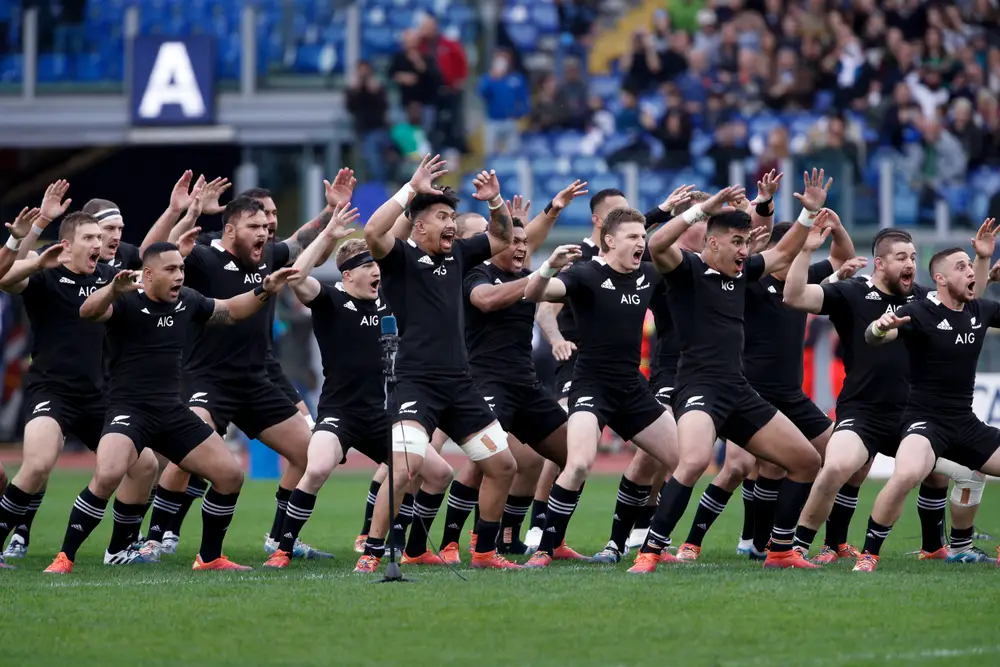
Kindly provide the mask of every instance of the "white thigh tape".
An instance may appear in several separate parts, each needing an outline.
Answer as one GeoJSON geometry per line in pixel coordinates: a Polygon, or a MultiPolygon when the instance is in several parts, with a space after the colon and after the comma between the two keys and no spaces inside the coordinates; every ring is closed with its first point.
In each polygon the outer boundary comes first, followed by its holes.
{"type": "Polygon", "coordinates": [[[428,436],[419,429],[411,426],[405,428],[400,424],[395,424],[392,429],[392,452],[398,452],[412,454],[422,457],[426,457],[426,451],[430,442],[428,436]]]}
{"type": "Polygon", "coordinates": [[[467,442],[460,446],[464,453],[474,462],[487,459],[508,449],[507,434],[497,421],[474,436],[467,442]]]}

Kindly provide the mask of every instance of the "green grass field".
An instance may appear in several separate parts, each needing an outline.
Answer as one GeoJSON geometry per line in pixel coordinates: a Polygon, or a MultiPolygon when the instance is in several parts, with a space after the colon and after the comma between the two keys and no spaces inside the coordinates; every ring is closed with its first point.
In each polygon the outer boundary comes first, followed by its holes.
{"type": "MultiPolygon", "coordinates": [[[[888,541],[877,574],[853,574],[847,562],[819,571],[766,571],[733,554],[742,520],[742,502],[735,497],[708,537],[698,564],[666,567],[646,578],[626,575],[627,562],[616,567],[559,564],[545,571],[495,572],[460,571],[464,580],[444,568],[411,568],[419,583],[372,585],[372,577],[353,574],[352,542],[360,525],[368,478],[364,473],[336,475],[325,488],[303,536],[309,542],[336,552],[336,561],[297,562],[290,570],[229,574],[190,572],[200,533],[200,512],[190,513],[178,554],[156,565],[109,569],[101,562],[110,531],[111,513],[81,551],[73,575],[58,578],[40,573],[58,550],[72,499],[87,482],[86,473],[55,474],[36,522],[29,556],[16,571],[0,571],[0,657],[5,665],[326,665],[589,665],[682,664],[733,667],[808,665],[1000,664],[1000,573],[993,567],[920,562],[906,552],[919,548],[919,530],[913,501],[888,541]]],[[[248,482],[227,539],[227,554],[237,562],[259,566],[265,558],[261,545],[273,513],[273,483],[248,482]]],[[[570,527],[570,544],[588,555],[600,549],[607,537],[618,478],[599,477],[592,480],[570,527]]],[[[1000,531],[1000,496],[993,486],[987,490],[977,527],[996,536],[1000,531]]],[[[863,490],[851,535],[860,543],[877,484],[863,490]]],[[[696,502],[672,537],[683,542],[696,502]]],[[[438,538],[443,510],[432,533],[438,538]]],[[[992,554],[994,543],[979,545],[992,554]]]]}

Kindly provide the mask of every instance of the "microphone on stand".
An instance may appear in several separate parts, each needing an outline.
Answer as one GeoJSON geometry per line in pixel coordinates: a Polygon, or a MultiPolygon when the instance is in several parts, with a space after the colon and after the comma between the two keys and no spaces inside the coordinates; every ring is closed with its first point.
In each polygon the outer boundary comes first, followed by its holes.
{"type": "MultiPolygon", "coordinates": [[[[395,361],[399,343],[398,331],[396,318],[390,315],[380,318],[381,330],[380,342],[382,353],[382,370],[384,382],[385,404],[386,414],[391,426],[391,418],[388,414],[390,402],[390,395],[394,398],[397,381],[395,374],[395,361]]],[[[390,509],[389,516],[389,526],[386,536],[387,548],[389,559],[383,578],[374,583],[380,583],[413,580],[403,577],[396,559],[395,545],[392,544],[392,527],[395,520],[395,512],[396,508],[394,486],[393,455],[390,435],[389,452],[386,462],[388,470],[387,479],[390,509]]]]}

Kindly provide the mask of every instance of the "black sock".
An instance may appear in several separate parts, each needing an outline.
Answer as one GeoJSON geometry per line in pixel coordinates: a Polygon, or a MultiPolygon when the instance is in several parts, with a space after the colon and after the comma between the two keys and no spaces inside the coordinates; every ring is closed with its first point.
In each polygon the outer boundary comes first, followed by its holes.
{"type": "Polygon", "coordinates": [[[639,510],[645,507],[651,492],[651,486],[645,485],[637,485],[623,475],[620,481],[614,513],[610,537],[610,542],[614,543],[619,552],[623,552],[625,548],[625,543],[635,523],[636,516],[639,510]]]}
{"type": "MultiPolygon", "coordinates": [[[[44,489],[32,495],[28,508],[14,532],[21,540],[26,547],[29,543],[31,526],[44,497],[46,491],[44,489]]],[[[2,543],[3,539],[0,539],[0,543],[2,543]]]]}
{"type": "Polygon", "coordinates": [[[178,537],[180,536],[182,524],[195,500],[203,498],[208,488],[208,483],[202,478],[192,475],[190,479],[178,512],[173,517],[171,525],[166,529],[178,537]]]}
{"type": "Polygon", "coordinates": [[[656,508],[656,504],[648,504],[648,501],[647,504],[637,510],[633,530],[647,530],[650,526],[656,508]]]}
{"type": "Polygon", "coordinates": [[[562,544],[568,524],[576,508],[579,497],[579,492],[565,489],[557,483],[552,487],[547,505],[546,525],[538,551],[552,555],[554,550],[562,544]]]}
{"type": "Polygon", "coordinates": [[[664,484],[659,495],[658,505],[645,542],[639,551],[643,553],[653,553],[660,554],[669,542],[669,536],[684,513],[692,495],[693,488],[684,485],[673,477],[664,484]]]}
{"type": "Polygon", "coordinates": [[[744,515],[743,526],[741,534],[741,540],[752,540],[754,533],[754,511],[753,507],[754,497],[755,480],[751,479],[745,479],[742,484],[742,495],[744,510],[744,515]]]}
{"type": "Polygon", "coordinates": [[[291,555],[296,541],[303,527],[310,517],[314,509],[317,496],[295,488],[288,500],[284,525],[280,534],[280,540],[279,549],[291,555]]]}
{"type": "Polygon", "coordinates": [[[477,538],[475,553],[482,554],[489,553],[495,551],[497,547],[497,537],[499,533],[500,523],[484,521],[480,518],[475,526],[477,538]]]}
{"type": "Polygon", "coordinates": [[[960,529],[952,526],[950,532],[950,549],[954,552],[959,552],[967,550],[972,546],[974,530],[974,526],[964,529],[960,529]]]}
{"type": "Polygon", "coordinates": [[[273,540],[279,540],[286,516],[288,501],[292,494],[292,490],[286,489],[279,485],[275,495],[276,503],[276,507],[275,514],[269,536],[273,540]]]}
{"type": "Polygon", "coordinates": [[[791,550],[794,545],[795,529],[802,509],[812,487],[813,482],[796,482],[785,478],[781,486],[775,508],[770,550],[778,552],[791,550]]]}
{"type": "Polygon", "coordinates": [[[427,538],[434,520],[444,499],[444,494],[429,494],[421,489],[416,496],[413,506],[413,520],[404,553],[411,557],[417,557],[428,551],[428,543],[427,538]]]}
{"type": "Polygon", "coordinates": [[[817,531],[806,527],[801,524],[795,528],[793,548],[802,548],[807,554],[811,546],[811,545],[815,538],[817,531]]]}
{"type": "Polygon", "coordinates": [[[530,529],[538,528],[544,530],[547,510],[547,501],[544,501],[535,499],[532,504],[531,513],[530,529]]]}
{"type": "Polygon", "coordinates": [[[371,481],[366,502],[363,526],[359,534],[367,536],[370,531],[372,519],[376,503],[378,493],[381,487],[381,483],[375,481],[371,481]]]}
{"type": "Polygon", "coordinates": [[[0,498],[0,546],[4,543],[8,535],[23,521],[32,500],[32,494],[25,493],[12,483],[9,483],[0,498]]]}
{"type": "Polygon", "coordinates": [[[775,509],[779,493],[778,492],[783,480],[761,477],[757,478],[754,488],[754,529],[753,533],[754,549],[758,552],[763,552],[767,547],[774,523],[775,509]]]}
{"type": "Polygon", "coordinates": [[[174,491],[160,487],[154,499],[149,528],[146,536],[147,540],[162,542],[163,535],[176,521],[175,517],[187,495],[185,491],[174,491]]]}
{"type": "Polygon", "coordinates": [[[203,535],[198,554],[204,563],[208,563],[222,556],[222,545],[233,516],[239,496],[239,492],[232,494],[221,494],[210,488],[205,494],[202,507],[203,535]]]}
{"type": "Polygon", "coordinates": [[[401,550],[405,544],[407,530],[412,523],[413,515],[413,506],[414,498],[412,494],[406,493],[401,503],[400,509],[393,523],[391,542],[394,548],[401,550]]]}
{"type": "Polygon", "coordinates": [[[520,539],[521,528],[525,517],[528,512],[532,502],[532,496],[515,496],[509,495],[506,501],[501,521],[502,540],[505,545],[510,545],[522,542],[520,539]]]}
{"type": "Polygon", "coordinates": [[[884,526],[876,522],[870,517],[868,521],[868,525],[863,552],[878,556],[882,546],[892,527],[893,526],[884,526]]]}
{"type": "Polygon", "coordinates": [[[103,519],[108,500],[99,498],[90,492],[89,488],[85,488],[78,496],[71,511],[66,532],[61,550],[70,561],[75,561],[77,550],[103,519]]]}
{"type": "MultiPolygon", "coordinates": [[[[477,501],[473,511],[474,515],[473,519],[474,521],[473,525],[475,530],[479,523],[481,518],[480,508],[477,501]]],[[[478,500],[478,494],[477,497],[478,500]]]]}
{"type": "Polygon", "coordinates": [[[919,491],[917,500],[918,514],[921,523],[922,539],[922,550],[928,553],[932,553],[944,547],[944,524],[947,501],[947,489],[938,489],[922,484],[919,491]]]}
{"type": "Polygon", "coordinates": [[[108,553],[116,554],[126,549],[136,541],[147,503],[135,504],[126,504],[121,502],[116,498],[113,504],[113,517],[114,523],[111,537],[108,548],[108,553]]]}
{"type": "Polygon", "coordinates": [[[711,483],[706,489],[699,502],[686,542],[700,547],[707,532],[724,509],[733,494],[711,483]]]}
{"type": "Polygon", "coordinates": [[[470,514],[478,505],[478,489],[465,485],[455,479],[451,485],[448,497],[444,531],[443,531],[440,548],[444,549],[449,543],[459,543],[462,530],[470,514]]]}
{"type": "Polygon", "coordinates": [[[385,555],[386,548],[385,546],[385,538],[379,538],[367,537],[364,547],[364,555],[373,556],[380,559],[385,555]]]}
{"type": "Polygon", "coordinates": [[[158,485],[154,484],[151,488],[146,502],[143,504],[142,519],[145,519],[145,517],[148,513],[154,502],[157,493],[159,489],[158,485]]]}
{"type": "Polygon", "coordinates": [[[826,524],[826,532],[825,545],[836,551],[841,545],[847,543],[849,526],[857,505],[860,487],[844,484],[838,492],[830,515],[826,524]]]}

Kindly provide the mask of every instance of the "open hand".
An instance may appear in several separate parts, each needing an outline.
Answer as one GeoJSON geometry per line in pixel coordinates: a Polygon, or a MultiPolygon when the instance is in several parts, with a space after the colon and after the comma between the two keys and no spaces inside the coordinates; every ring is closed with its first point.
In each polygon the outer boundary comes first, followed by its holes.
{"type": "MultiPolygon", "coordinates": [[[[5,223],[6,228],[15,239],[24,239],[30,231],[33,225],[37,224],[41,218],[41,208],[30,208],[24,207],[12,223],[5,223]]],[[[38,226],[43,227],[43,225],[38,226]]]]}
{"type": "Polygon", "coordinates": [[[328,181],[324,180],[324,192],[326,201],[328,206],[334,207],[341,203],[350,201],[353,195],[354,189],[357,183],[353,170],[346,168],[340,168],[332,183],[328,181]]]}
{"type": "Polygon", "coordinates": [[[410,180],[410,184],[414,192],[418,194],[442,194],[441,190],[434,187],[434,181],[448,173],[446,166],[447,162],[438,155],[431,156],[429,153],[421,161],[410,180]]]}
{"type": "Polygon", "coordinates": [[[61,179],[54,182],[48,186],[44,194],[40,209],[40,216],[46,224],[58,218],[65,213],[72,201],[72,199],[63,200],[69,187],[68,181],[61,179]]]}

